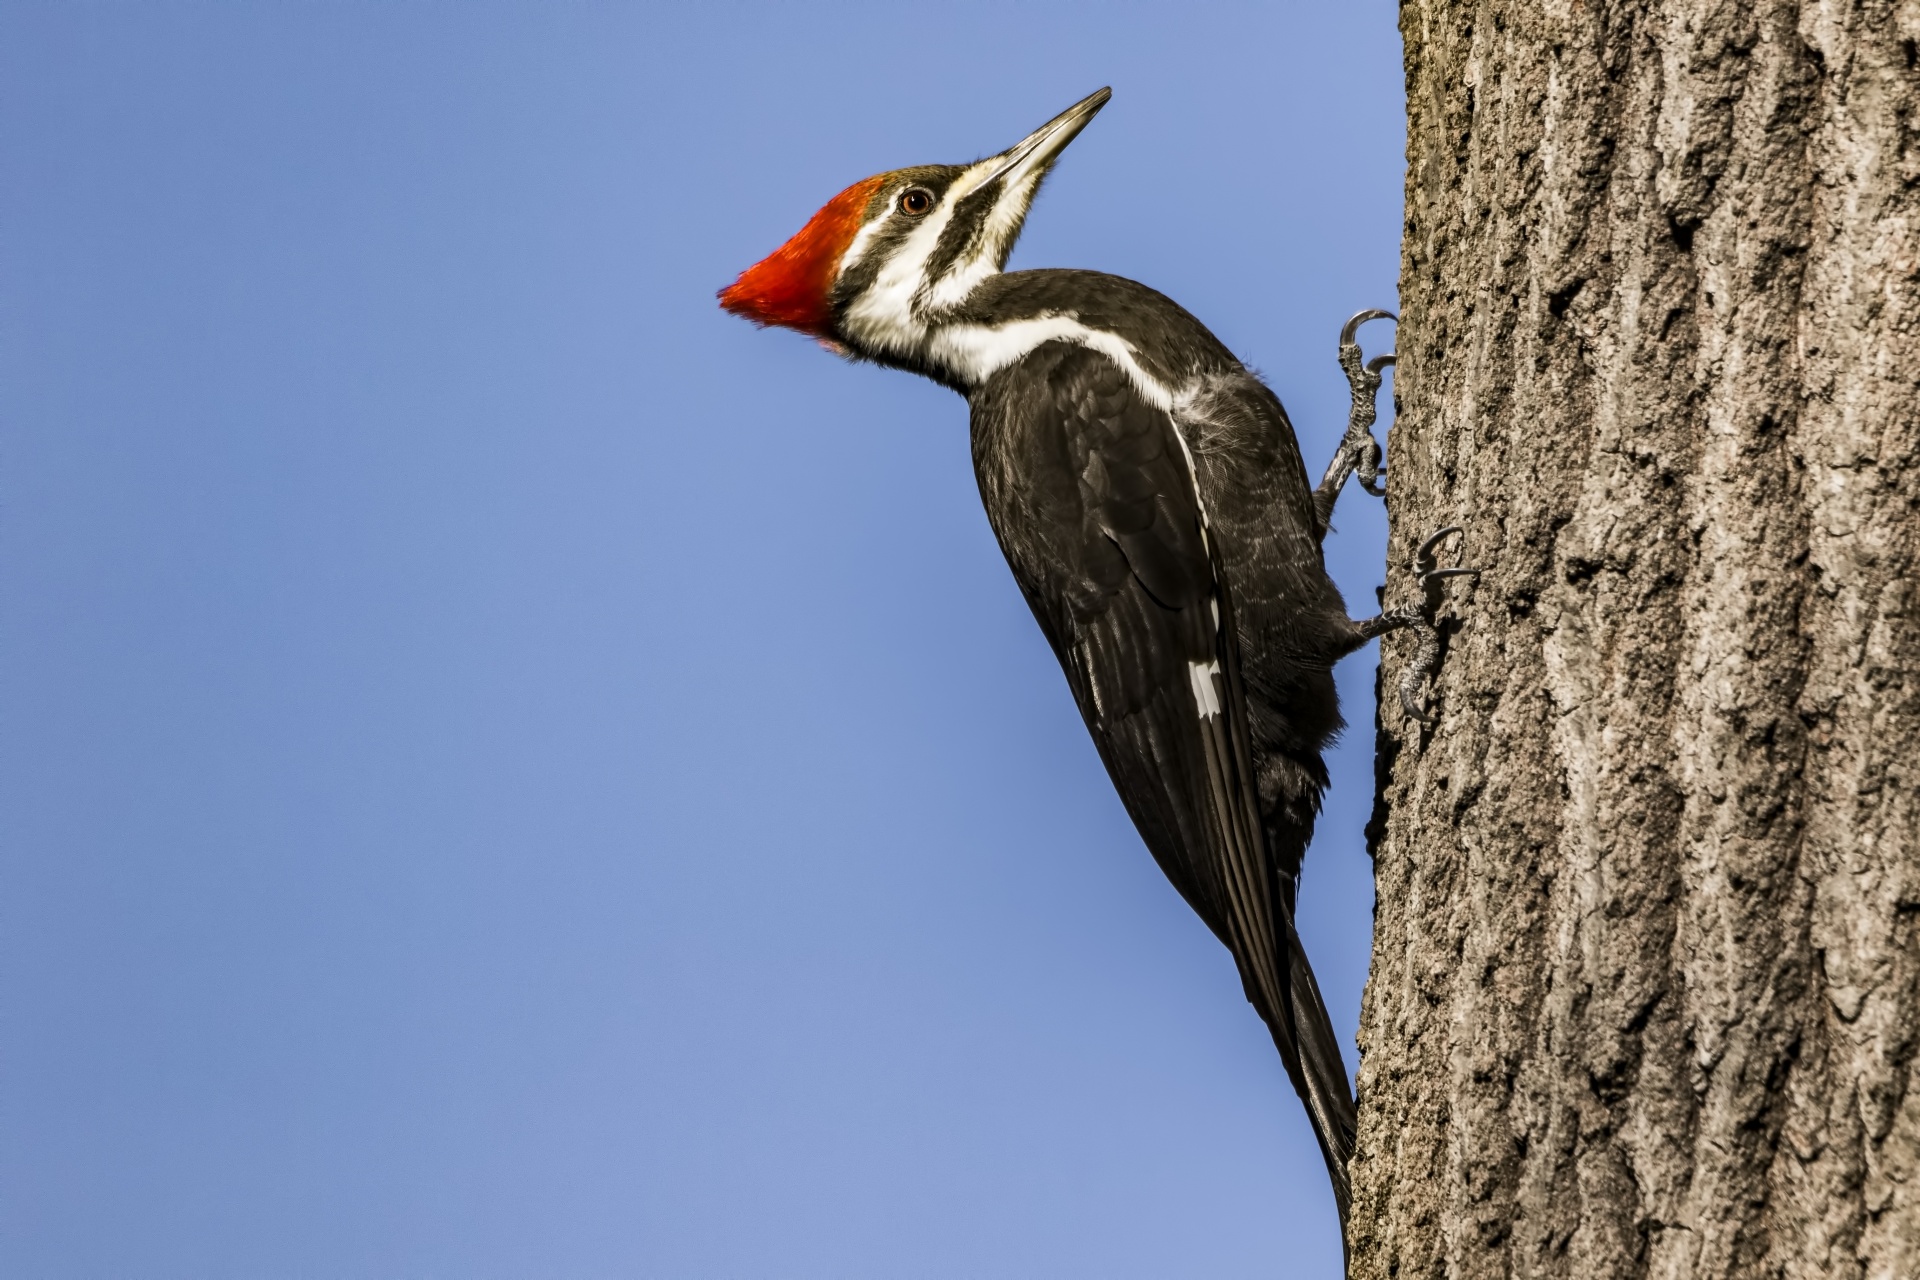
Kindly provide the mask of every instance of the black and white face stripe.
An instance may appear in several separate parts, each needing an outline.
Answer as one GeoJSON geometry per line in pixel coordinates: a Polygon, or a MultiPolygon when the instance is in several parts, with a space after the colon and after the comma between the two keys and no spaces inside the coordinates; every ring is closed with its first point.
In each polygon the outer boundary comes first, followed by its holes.
{"type": "Polygon", "coordinates": [[[1005,178],[995,178],[955,198],[953,215],[944,228],[926,263],[924,281],[919,301],[923,307],[933,302],[935,291],[958,292],[960,301],[972,290],[964,281],[965,275],[990,262],[992,271],[1002,268],[1012,245],[1012,237],[1006,237],[1004,245],[993,245],[989,233],[993,214],[1005,191],[1005,178]]]}
{"type": "Polygon", "coordinates": [[[967,171],[964,166],[923,166],[897,171],[870,200],[864,223],[844,255],[831,297],[837,311],[842,311],[875,287],[882,270],[905,250],[908,239],[939,215],[956,180],[967,171]],[[934,201],[930,212],[917,216],[900,209],[902,195],[915,188],[927,191],[934,201]]]}
{"type": "Polygon", "coordinates": [[[833,293],[837,327],[854,349],[870,355],[905,360],[921,358],[943,314],[960,306],[983,281],[1002,271],[1039,186],[1058,154],[1111,95],[1104,89],[1082,101],[1009,150],[967,166],[933,166],[899,171],[872,199],[867,220],[844,255],[833,293]],[[919,186],[935,197],[932,209],[922,215],[902,208],[899,195],[919,186]]]}
{"type": "Polygon", "coordinates": [[[897,196],[878,209],[877,216],[860,230],[843,260],[840,294],[847,299],[837,318],[842,331],[857,345],[883,354],[904,357],[918,351],[943,307],[961,303],[970,289],[998,268],[989,240],[989,230],[1000,196],[999,183],[980,185],[999,165],[996,157],[966,167],[941,171],[907,171],[912,176],[897,189],[919,184],[936,193],[935,207],[917,218],[898,209],[897,196]]]}

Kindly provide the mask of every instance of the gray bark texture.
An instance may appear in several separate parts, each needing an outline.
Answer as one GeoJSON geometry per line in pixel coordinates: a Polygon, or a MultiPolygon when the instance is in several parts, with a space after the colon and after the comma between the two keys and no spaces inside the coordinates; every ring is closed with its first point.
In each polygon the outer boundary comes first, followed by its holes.
{"type": "MultiPolygon", "coordinates": [[[[1403,565],[1425,533],[1459,523],[1478,582],[1453,581],[1430,732],[1384,704],[1376,819],[1377,931],[1361,1029],[1360,1126],[1350,1239],[1354,1277],[1920,1278],[1920,801],[1920,4],[1758,0],[1403,0],[1410,133],[1396,424],[1388,451],[1393,557],[1388,603],[1414,595],[1403,565]]],[[[1386,641],[1384,687],[1391,690],[1414,641],[1386,641]]]]}

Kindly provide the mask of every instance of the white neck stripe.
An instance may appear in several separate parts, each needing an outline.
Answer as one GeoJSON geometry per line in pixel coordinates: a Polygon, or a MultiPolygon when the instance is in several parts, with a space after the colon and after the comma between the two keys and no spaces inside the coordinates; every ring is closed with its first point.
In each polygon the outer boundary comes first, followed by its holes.
{"type": "Polygon", "coordinates": [[[1120,367],[1144,399],[1162,411],[1171,411],[1175,398],[1172,391],[1140,366],[1133,345],[1116,334],[1088,327],[1072,316],[1055,314],[1016,321],[996,327],[956,323],[931,330],[923,348],[929,360],[969,390],[976,389],[995,374],[1048,342],[1064,341],[1100,352],[1120,367]]]}

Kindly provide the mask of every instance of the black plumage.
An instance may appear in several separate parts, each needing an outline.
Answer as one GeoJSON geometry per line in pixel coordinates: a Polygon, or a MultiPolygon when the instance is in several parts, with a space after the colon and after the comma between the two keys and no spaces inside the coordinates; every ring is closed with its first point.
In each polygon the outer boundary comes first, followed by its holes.
{"type": "MultiPolygon", "coordinates": [[[[1372,476],[1371,406],[1379,363],[1362,368],[1357,347],[1343,346],[1357,413],[1320,490],[1312,489],[1281,402],[1197,320],[1165,296],[1128,279],[1078,270],[1002,271],[1033,197],[1055,157],[1109,98],[1101,89],[1005,152],[970,165],[904,168],[847,188],[791,240],[721,293],[723,305],[752,320],[808,331],[849,356],[922,374],[969,398],[974,461],[985,508],[1014,575],[1060,662],[1081,712],[1125,806],[1169,880],[1228,948],[1312,1118],[1344,1222],[1356,1115],[1339,1046],[1294,927],[1298,878],[1328,777],[1320,754],[1341,725],[1331,667],[1371,637],[1400,626],[1425,627],[1424,663],[1439,650],[1426,612],[1402,609],[1361,623],[1349,619],[1320,553],[1329,512],[1348,473],[1372,476]]],[[[1422,573],[1430,611],[1435,583],[1452,569],[1422,573]]]]}
{"type": "Polygon", "coordinates": [[[1331,663],[1358,643],[1321,560],[1305,471],[1278,401],[1189,318],[1196,353],[1211,344],[1214,388],[1204,416],[1185,420],[1148,403],[1119,363],[1081,344],[1048,342],[995,374],[971,394],[973,457],[986,511],[1016,579],[1059,660],[1108,772],[1146,844],[1175,887],[1235,957],[1248,998],[1260,1012],[1312,1117],[1344,1216],[1355,1114],[1337,1041],[1293,925],[1297,877],[1327,776],[1318,752],[1340,724],[1331,681],[1331,663]]]}

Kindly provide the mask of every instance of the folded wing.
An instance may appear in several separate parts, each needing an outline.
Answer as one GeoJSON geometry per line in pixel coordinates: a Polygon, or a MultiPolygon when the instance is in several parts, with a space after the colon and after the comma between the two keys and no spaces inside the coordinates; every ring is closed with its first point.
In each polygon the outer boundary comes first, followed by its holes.
{"type": "Polygon", "coordinates": [[[1019,584],[1058,657],[1109,773],[1150,850],[1177,889],[1234,955],[1249,998],[1266,1020],[1318,1132],[1345,1216],[1345,1160],[1352,1150],[1353,1110],[1338,1046],[1288,915],[1292,893],[1282,893],[1263,838],[1229,582],[1223,576],[1185,449],[1171,416],[1147,401],[1113,360],[1088,348],[1055,342],[1003,370],[973,395],[975,461],[988,514],[1019,584]]]}

